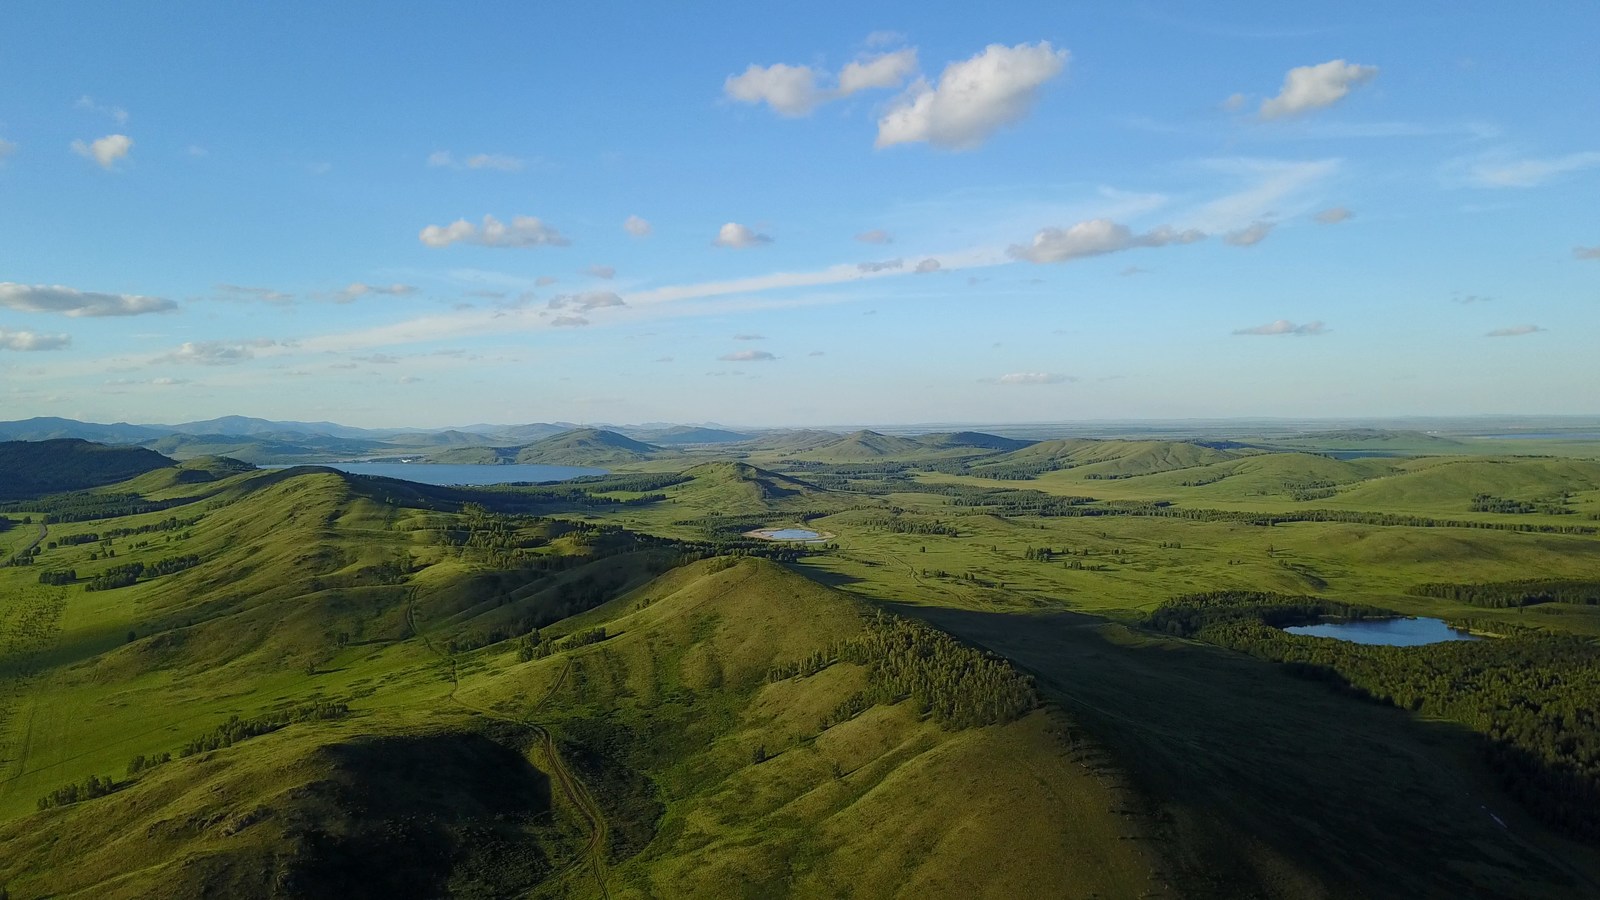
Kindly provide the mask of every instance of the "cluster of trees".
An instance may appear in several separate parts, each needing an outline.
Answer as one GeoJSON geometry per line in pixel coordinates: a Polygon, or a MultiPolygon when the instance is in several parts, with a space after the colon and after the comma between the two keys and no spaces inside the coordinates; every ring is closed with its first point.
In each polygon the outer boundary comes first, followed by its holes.
{"type": "Polygon", "coordinates": [[[25,509],[43,512],[46,525],[113,518],[160,511],[191,502],[192,498],[178,498],[166,500],[150,500],[137,493],[100,493],[77,492],[50,496],[40,499],[0,504],[0,511],[20,511],[25,509]]]}
{"type": "Polygon", "coordinates": [[[1410,592],[1417,595],[1449,600],[1487,608],[1512,608],[1545,603],[1561,603],[1581,605],[1600,605],[1600,580],[1577,580],[1531,579],[1505,582],[1477,583],[1428,583],[1415,586],[1410,592]]]}
{"type": "Polygon", "coordinates": [[[84,781],[63,786],[40,798],[37,802],[38,809],[43,810],[75,803],[107,795],[113,792],[118,785],[108,776],[91,775],[84,781]]]}
{"type": "Polygon", "coordinates": [[[1252,621],[1276,629],[1314,622],[1325,616],[1353,619],[1394,617],[1398,613],[1369,606],[1339,602],[1320,597],[1249,591],[1219,591],[1181,596],[1163,604],[1145,619],[1145,627],[1182,637],[1194,637],[1207,627],[1252,621]]]}
{"type": "Polygon", "coordinates": [[[200,563],[200,558],[196,553],[182,556],[168,557],[149,564],[135,562],[118,565],[104,571],[92,578],[86,586],[87,591],[96,591],[114,589],[133,585],[143,577],[154,578],[184,570],[200,563]]]}
{"type": "Polygon", "coordinates": [[[41,548],[36,544],[25,550],[20,551],[15,554],[7,561],[7,565],[12,566],[24,566],[33,564],[34,560],[41,552],[41,548]]]}
{"type": "Polygon", "coordinates": [[[57,547],[73,546],[100,542],[102,538],[98,533],[86,532],[86,533],[62,535],[47,544],[48,548],[53,549],[57,547]]]}
{"type": "Polygon", "coordinates": [[[869,621],[861,634],[840,646],[839,658],[868,667],[871,683],[866,700],[891,704],[907,698],[944,728],[952,730],[1003,723],[1020,717],[1038,706],[1038,696],[1031,679],[1017,671],[1003,658],[972,648],[929,626],[879,612],[869,621]]]}
{"type": "Polygon", "coordinates": [[[892,533],[904,534],[958,536],[960,530],[954,526],[935,520],[908,519],[899,515],[866,518],[859,523],[867,527],[892,533]]]}
{"type": "Polygon", "coordinates": [[[1277,627],[1342,608],[1358,614],[1363,610],[1315,598],[1239,592],[1180,599],[1157,609],[1146,624],[1168,632],[1189,635],[1285,665],[1295,674],[1328,682],[1361,697],[1459,723],[1485,736],[1487,759],[1510,791],[1534,813],[1564,833],[1583,839],[1600,841],[1600,643],[1582,636],[1510,628],[1509,636],[1492,640],[1447,642],[1417,647],[1368,645],[1289,634],[1277,627]]]}
{"type": "Polygon", "coordinates": [[[40,573],[38,580],[39,584],[54,586],[64,586],[72,584],[77,580],[77,572],[73,569],[62,571],[49,571],[40,573]]]}
{"type": "Polygon", "coordinates": [[[1475,512],[1488,512],[1512,514],[1526,514],[1539,513],[1549,515],[1562,515],[1576,513],[1567,505],[1571,494],[1564,492],[1554,498],[1537,499],[1529,501],[1498,497],[1485,493],[1475,495],[1471,504],[1471,510],[1475,512]]]}
{"type": "Polygon", "coordinates": [[[925,624],[877,612],[857,636],[812,653],[800,660],[772,667],[767,674],[768,683],[808,677],[842,660],[867,667],[870,687],[847,698],[822,718],[821,731],[850,719],[874,705],[909,701],[945,729],[954,730],[1004,723],[1020,717],[1038,706],[1039,698],[1031,678],[1015,670],[1006,659],[968,646],[925,624]]]}
{"type": "Polygon", "coordinates": [[[523,662],[546,658],[554,654],[601,642],[608,638],[604,626],[571,634],[557,641],[540,637],[536,629],[518,641],[518,657],[523,662]]]}
{"type": "Polygon", "coordinates": [[[342,701],[318,700],[264,716],[248,719],[234,715],[226,722],[206,734],[187,743],[178,753],[181,758],[230,746],[246,739],[279,730],[293,723],[341,718],[349,713],[349,706],[342,701]]]}
{"type": "Polygon", "coordinates": [[[129,777],[133,777],[171,761],[172,755],[169,751],[147,756],[143,754],[135,755],[129,762],[127,770],[129,777]]]}
{"type": "Polygon", "coordinates": [[[190,528],[197,524],[202,518],[201,514],[187,518],[169,517],[158,522],[136,526],[111,528],[104,531],[104,537],[109,538],[127,537],[136,535],[180,530],[190,528]]]}

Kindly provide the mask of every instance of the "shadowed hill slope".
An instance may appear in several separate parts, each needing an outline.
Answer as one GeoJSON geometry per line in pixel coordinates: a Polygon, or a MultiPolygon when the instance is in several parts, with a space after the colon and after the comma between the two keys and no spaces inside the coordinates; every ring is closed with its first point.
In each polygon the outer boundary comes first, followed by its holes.
{"type": "Polygon", "coordinates": [[[0,500],[12,500],[39,496],[43,494],[88,489],[127,480],[153,470],[176,466],[174,460],[148,449],[96,444],[80,439],[68,438],[40,441],[12,441],[0,443],[0,500]]]}

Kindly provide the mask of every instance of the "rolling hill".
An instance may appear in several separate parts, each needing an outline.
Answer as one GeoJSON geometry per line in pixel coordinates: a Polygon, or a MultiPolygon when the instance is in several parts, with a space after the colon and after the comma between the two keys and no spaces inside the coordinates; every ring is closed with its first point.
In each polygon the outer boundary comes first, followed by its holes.
{"type": "Polygon", "coordinates": [[[717,428],[686,426],[676,426],[662,430],[642,433],[638,437],[658,445],[687,445],[736,443],[751,440],[751,435],[717,428]]]}
{"type": "Polygon", "coordinates": [[[868,430],[860,430],[828,442],[810,446],[795,454],[793,458],[828,462],[868,460],[914,455],[927,452],[928,448],[916,440],[883,434],[868,430]]]}
{"type": "Polygon", "coordinates": [[[11,441],[0,443],[0,500],[15,500],[59,492],[73,491],[113,484],[153,470],[176,466],[174,460],[148,449],[102,445],[74,438],[38,441],[11,441]]]}
{"type": "Polygon", "coordinates": [[[718,461],[695,466],[681,473],[689,480],[665,489],[664,493],[678,503],[717,512],[722,515],[754,515],[807,505],[826,492],[807,482],[743,463],[718,461]]]}
{"type": "Polygon", "coordinates": [[[1122,478],[1213,464],[1237,458],[1237,454],[1188,442],[1065,439],[1039,442],[1018,450],[978,460],[972,467],[974,473],[1000,477],[1027,476],[1068,469],[1079,470],[1073,474],[1087,478],[1122,478]]]}
{"type": "Polygon", "coordinates": [[[1019,450],[1036,443],[1035,441],[1008,438],[979,432],[963,431],[961,432],[935,433],[918,435],[915,440],[929,447],[938,449],[967,448],[1008,452],[1019,450]]]}

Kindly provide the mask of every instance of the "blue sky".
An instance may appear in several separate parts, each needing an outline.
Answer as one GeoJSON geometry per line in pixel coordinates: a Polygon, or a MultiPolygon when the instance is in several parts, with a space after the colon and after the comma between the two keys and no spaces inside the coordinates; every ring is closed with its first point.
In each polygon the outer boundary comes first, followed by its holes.
{"type": "Polygon", "coordinates": [[[0,10],[0,414],[156,422],[239,414],[384,426],[543,421],[716,421],[742,425],[1034,421],[1186,417],[1600,412],[1600,119],[1600,8],[1591,2],[1294,8],[1278,4],[1010,4],[1004,9],[898,4],[711,5],[313,4],[10,2],[0,10]]]}

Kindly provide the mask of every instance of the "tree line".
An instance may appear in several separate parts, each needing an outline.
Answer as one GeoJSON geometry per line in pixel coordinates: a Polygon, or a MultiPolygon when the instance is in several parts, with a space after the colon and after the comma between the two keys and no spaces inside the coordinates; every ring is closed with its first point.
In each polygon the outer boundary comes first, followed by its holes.
{"type": "Polygon", "coordinates": [[[1409,590],[1415,595],[1448,600],[1488,608],[1513,608],[1546,603],[1559,603],[1581,605],[1600,605],[1600,580],[1527,579],[1514,581],[1482,583],[1426,583],[1415,586],[1409,590]]]}
{"type": "Polygon", "coordinates": [[[1600,843],[1600,645],[1588,637],[1498,626],[1508,636],[1491,640],[1446,642],[1416,647],[1370,645],[1291,634],[1278,628],[1328,614],[1359,616],[1386,612],[1317,598],[1246,592],[1223,592],[1174,600],[1156,610],[1144,624],[1164,632],[1193,637],[1283,664],[1293,674],[1330,683],[1359,697],[1459,723],[1483,735],[1486,758],[1508,790],[1533,813],[1568,836],[1600,843]]]}

